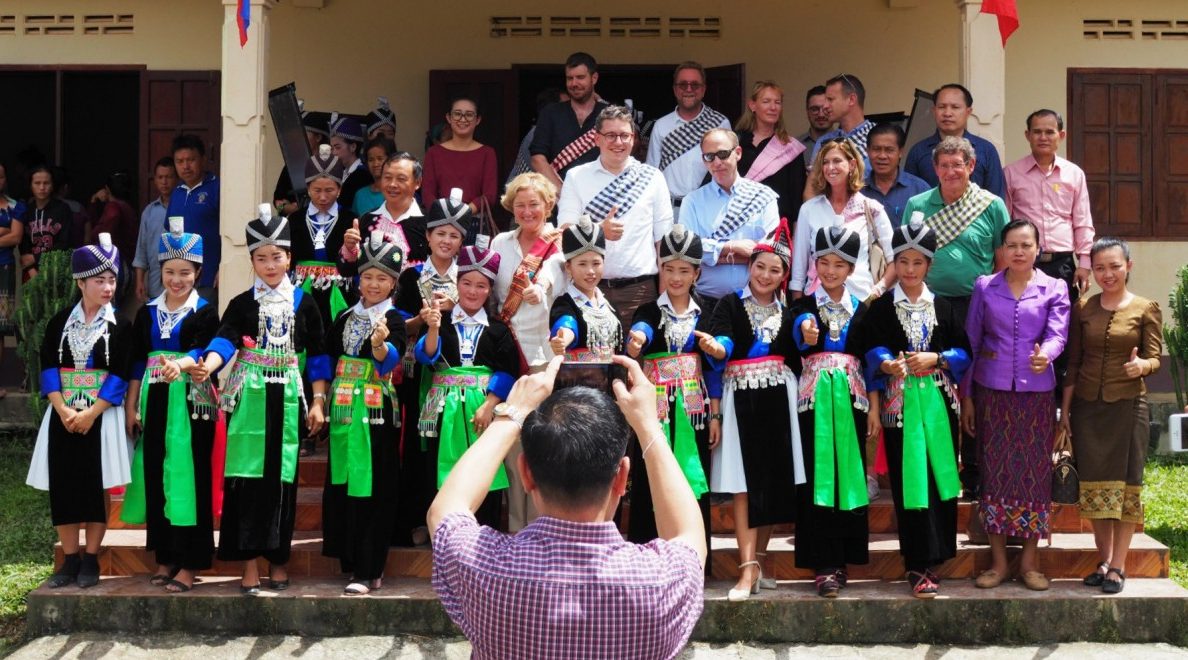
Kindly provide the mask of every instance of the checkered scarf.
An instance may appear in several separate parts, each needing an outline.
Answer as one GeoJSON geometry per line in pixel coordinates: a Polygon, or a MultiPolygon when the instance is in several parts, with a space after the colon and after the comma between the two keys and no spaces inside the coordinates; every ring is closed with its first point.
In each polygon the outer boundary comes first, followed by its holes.
{"type": "Polygon", "coordinates": [[[925,221],[932,228],[936,231],[938,249],[955,239],[990,206],[995,198],[994,194],[981,188],[971,181],[967,190],[957,201],[944,207],[925,221]]]}
{"type": "Polygon", "coordinates": [[[624,170],[601,190],[585,207],[584,213],[600,221],[608,215],[613,207],[617,207],[616,216],[621,219],[625,217],[639,199],[654,177],[660,171],[632,159],[624,170]]]}
{"type": "Polygon", "coordinates": [[[773,201],[779,196],[769,187],[740,176],[735,181],[731,188],[731,196],[721,214],[720,222],[710,237],[715,240],[726,240],[740,227],[760,213],[773,201]]]}
{"type": "Polygon", "coordinates": [[[663,138],[661,148],[661,157],[658,169],[663,170],[685,153],[698,144],[707,131],[722,125],[727,117],[707,106],[703,106],[702,110],[696,118],[680,125],[663,138]]]}

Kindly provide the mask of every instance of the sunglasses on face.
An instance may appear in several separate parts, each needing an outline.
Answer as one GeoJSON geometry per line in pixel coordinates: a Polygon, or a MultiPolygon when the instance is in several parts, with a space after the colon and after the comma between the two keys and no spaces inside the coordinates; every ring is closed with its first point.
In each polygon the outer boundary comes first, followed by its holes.
{"type": "Polygon", "coordinates": [[[712,163],[716,159],[723,161],[727,161],[733,153],[733,150],[719,150],[719,151],[704,153],[701,156],[703,161],[707,163],[712,163]]]}
{"type": "Polygon", "coordinates": [[[698,82],[683,81],[675,83],[674,82],[674,86],[682,90],[691,90],[695,91],[703,88],[705,84],[698,82]]]}

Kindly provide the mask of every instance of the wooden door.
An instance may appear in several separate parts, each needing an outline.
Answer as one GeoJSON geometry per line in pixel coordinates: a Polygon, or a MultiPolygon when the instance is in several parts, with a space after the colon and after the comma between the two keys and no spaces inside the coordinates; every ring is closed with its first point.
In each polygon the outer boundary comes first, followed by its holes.
{"type": "Polygon", "coordinates": [[[198,136],[205,144],[208,170],[217,173],[221,138],[221,95],[219,71],[151,71],[143,71],[141,79],[140,123],[141,127],[140,153],[141,187],[142,193],[140,201],[142,208],[155,191],[151,178],[154,163],[160,158],[171,155],[171,142],[178,133],[190,133],[198,136]]]}
{"type": "MultiPolygon", "coordinates": [[[[518,123],[517,90],[516,79],[510,69],[496,70],[430,70],[428,126],[432,127],[443,122],[451,101],[460,96],[472,98],[478,105],[483,119],[475,131],[475,139],[495,149],[499,159],[498,179],[502,181],[515,158],[520,136],[516,134],[518,123]]],[[[414,153],[424,153],[423,137],[409,136],[403,139],[403,148],[414,153]]]]}
{"type": "Polygon", "coordinates": [[[1151,220],[1155,212],[1153,185],[1153,152],[1149,147],[1155,115],[1153,75],[1145,71],[1113,70],[1084,70],[1070,69],[1069,74],[1069,123],[1071,130],[1069,157],[1084,169],[1087,177],[1095,228],[1098,235],[1141,237],[1153,235],[1154,227],[1151,220]]]}
{"type": "Polygon", "coordinates": [[[706,67],[706,92],[704,100],[706,104],[725,115],[733,125],[741,117],[747,92],[746,83],[745,64],[740,64],[706,67]]]}
{"type": "Polygon", "coordinates": [[[1154,155],[1153,176],[1155,211],[1153,222],[1155,235],[1162,238],[1188,238],[1188,71],[1162,72],[1155,75],[1155,114],[1152,150],[1154,155]]]}

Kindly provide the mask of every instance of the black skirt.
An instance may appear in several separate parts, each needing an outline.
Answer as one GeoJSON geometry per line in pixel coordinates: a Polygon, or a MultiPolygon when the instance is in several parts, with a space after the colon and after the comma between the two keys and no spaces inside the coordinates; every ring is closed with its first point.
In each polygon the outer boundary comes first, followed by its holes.
{"type": "MultiPolygon", "coordinates": [[[[919,570],[940,564],[956,556],[957,514],[957,497],[943,502],[939,497],[935,480],[930,469],[928,475],[928,508],[918,510],[905,510],[903,503],[903,429],[885,427],[884,440],[897,523],[900,551],[908,570],[919,570]]],[[[949,413],[950,429],[960,429],[956,415],[949,413]]],[[[957,435],[954,431],[954,451],[957,446],[957,435]]]]}
{"type": "Polygon", "coordinates": [[[788,417],[789,398],[796,395],[784,384],[758,389],[737,389],[734,393],[734,405],[747,488],[748,504],[748,522],[751,528],[794,522],[796,510],[795,497],[796,486],[793,456],[791,424],[796,422],[788,417]]]}
{"type": "MultiPolygon", "coordinates": [[[[797,522],[795,540],[795,563],[798,568],[814,569],[841,568],[847,565],[868,564],[869,527],[867,506],[849,511],[814,505],[815,467],[815,410],[809,410],[798,414],[805,462],[806,484],[797,489],[797,522]]],[[[863,455],[863,464],[865,467],[865,448],[863,440],[866,423],[866,414],[852,408],[855,427],[859,441],[858,449],[863,455]]]]}
{"type": "MultiPolygon", "coordinates": [[[[652,496],[645,463],[641,455],[642,449],[637,439],[633,438],[629,443],[628,454],[630,458],[630,506],[627,537],[633,543],[646,543],[658,537],[652,496]]],[[[711,454],[708,444],[709,432],[708,427],[694,432],[700,461],[707,479],[710,474],[711,454]]],[[[710,492],[705,492],[699,500],[704,525],[707,548],[710,548],[710,538],[711,524],[710,519],[711,499],[710,492]]],[[[675,440],[675,424],[669,424],[670,432],[669,442],[670,448],[675,440]]],[[[677,414],[674,406],[670,406],[670,415],[677,414]]]]}
{"type": "Polygon", "coordinates": [[[72,433],[66,430],[59,416],[51,411],[49,418],[48,441],[48,463],[51,518],[53,526],[107,522],[107,501],[102,479],[101,438],[102,419],[98,417],[87,434],[72,433]]]}

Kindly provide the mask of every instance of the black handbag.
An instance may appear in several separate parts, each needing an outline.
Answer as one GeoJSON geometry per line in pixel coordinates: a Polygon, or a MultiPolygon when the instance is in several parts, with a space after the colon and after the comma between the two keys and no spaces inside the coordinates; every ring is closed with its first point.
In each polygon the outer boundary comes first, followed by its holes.
{"type": "Polygon", "coordinates": [[[1063,427],[1057,427],[1057,438],[1054,444],[1052,480],[1051,485],[1051,501],[1058,504],[1075,505],[1079,504],[1079,477],[1072,453],[1071,442],[1063,427]]]}

